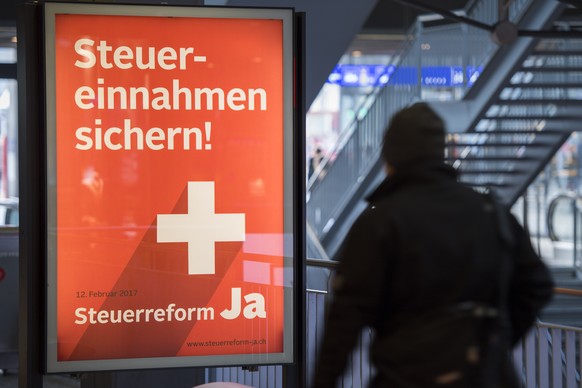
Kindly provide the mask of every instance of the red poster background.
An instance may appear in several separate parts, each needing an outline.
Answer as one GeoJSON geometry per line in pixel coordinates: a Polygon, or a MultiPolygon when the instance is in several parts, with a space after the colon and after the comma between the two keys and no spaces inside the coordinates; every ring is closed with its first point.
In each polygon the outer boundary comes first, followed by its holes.
{"type": "Polygon", "coordinates": [[[57,311],[58,361],[202,355],[277,353],[283,351],[283,288],[280,279],[283,263],[283,98],[282,25],[281,20],[75,15],[56,15],[56,85],[57,311]],[[214,181],[216,213],[244,213],[247,241],[251,237],[259,249],[246,250],[243,242],[216,242],[216,273],[212,275],[188,275],[187,243],[156,243],[156,215],[161,214],[184,214],[188,211],[187,182],[214,181]],[[79,87],[123,87],[170,88],[175,78],[186,88],[265,89],[268,109],[213,110],[97,109],[81,109],[75,102],[75,93],[79,87]],[[76,130],[81,127],[94,127],[97,118],[101,128],[122,127],[124,119],[145,131],[151,128],[197,127],[204,131],[205,122],[211,122],[210,139],[203,139],[212,149],[183,150],[178,140],[176,149],[78,150],[76,130]],[[75,66],[76,60],[86,60],[75,52],[75,41],[88,38],[96,42],[92,50],[99,58],[96,48],[101,40],[114,50],[120,46],[149,48],[194,48],[194,55],[206,56],[206,62],[187,61],[187,69],[127,69],[95,67],[86,70],[75,66]],[[216,313],[213,320],[135,323],[76,324],[75,310],[82,307],[108,311],[165,308],[173,302],[178,307],[213,307],[216,313]],[[265,297],[266,318],[224,320],[219,313],[230,306],[231,288],[242,288],[242,294],[259,293],[265,297]]]}

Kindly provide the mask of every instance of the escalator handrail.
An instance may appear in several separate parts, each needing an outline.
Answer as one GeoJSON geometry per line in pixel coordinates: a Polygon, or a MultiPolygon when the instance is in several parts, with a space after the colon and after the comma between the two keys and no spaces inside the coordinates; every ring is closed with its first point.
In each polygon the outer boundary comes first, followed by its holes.
{"type": "Polygon", "coordinates": [[[582,214],[582,207],[579,200],[582,199],[578,194],[572,191],[566,191],[556,194],[550,201],[548,207],[546,220],[548,233],[551,241],[561,241],[555,232],[554,223],[554,217],[555,213],[558,203],[562,200],[567,200],[571,202],[576,201],[576,208],[578,213],[582,214]]]}
{"type": "MultiPolygon", "coordinates": [[[[370,106],[374,104],[378,94],[389,84],[375,86],[371,91],[366,94],[364,99],[356,108],[354,117],[343,130],[340,131],[340,134],[332,149],[327,152],[325,156],[313,174],[308,180],[306,189],[308,193],[320,177],[321,175],[331,163],[331,159],[336,157],[341,151],[348,140],[352,135],[357,127],[359,122],[363,119],[360,114],[366,106],[370,106]]],[[[381,75],[386,75],[390,66],[395,66],[394,72],[390,74],[391,78],[399,71],[399,64],[406,55],[413,45],[417,38],[416,32],[417,27],[414,23],[405,36],[414,38],[407,39],[398,49],[396,54],[394,54],[386,64],[386,71],[381,75]]]]}

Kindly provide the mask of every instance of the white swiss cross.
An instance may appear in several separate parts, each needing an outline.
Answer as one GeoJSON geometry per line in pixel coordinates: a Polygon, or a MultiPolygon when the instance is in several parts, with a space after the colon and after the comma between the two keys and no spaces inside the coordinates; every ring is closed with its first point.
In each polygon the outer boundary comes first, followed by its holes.
{"type": "Polygon", "coordinates": [[[157,214],[157,242],[161,243],[168,242],[188,242],[188,271],[190,275],[215,274],[215,242],[222,241],[245,241],[245,214],[215,214],[214,182],[188,182],[188,214],[157,214]]]}

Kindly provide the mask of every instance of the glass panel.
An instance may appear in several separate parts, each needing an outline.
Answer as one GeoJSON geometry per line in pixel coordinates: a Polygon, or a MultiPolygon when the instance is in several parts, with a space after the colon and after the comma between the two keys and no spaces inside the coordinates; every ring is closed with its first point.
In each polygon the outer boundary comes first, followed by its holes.
{"type": "Polygon", "coordinates": [[[16,63],[17,59],[17,51],[15,47],[0,47],[0,63],[16,63]]]}
{"type": "Polygon", "coordinates": [[[12,26],[0,26],[0,63],[6,64],[9,63],[16,63],[17,59],[16,40],[16,28],[12,26]]]}
{"type": "Polygon", "coordinates": [[[0,225],[10,224],[11,225],[18,225],[18,137],[17,106],[17,84],[16,80],[10,79],[0,79],[0,214],[5,216],[0,218],[0,225]]]}

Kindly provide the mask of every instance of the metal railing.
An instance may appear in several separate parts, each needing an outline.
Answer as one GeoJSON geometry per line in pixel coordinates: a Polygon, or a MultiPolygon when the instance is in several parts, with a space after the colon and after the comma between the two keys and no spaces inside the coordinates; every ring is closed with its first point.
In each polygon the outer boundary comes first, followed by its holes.
{"type": "MultiPolygon", "coordinates": [[[[485,66],[497,49],[487,32],[470,26],[454,24],[448,27],[440,28],[433,33],[424,31],[422,21],[418,21],[410,30],[406,36],[408,37],[399,53],[393,57],[391,64],[396,66],[387,84],[377,88],[367,95],[362,104],[356,111],[355,118],[342,132],[335,148],[330,151],[308,182],[307,222],[319,238],[323,239],[332,227],[349,201],[360,188],[362,183],[378,163],[383,132],[393,114],[413,101],[423,99],[422,76],[420,70],[423,64],[434,64],[456,66],[463,65],[465,70],[470,68],[474,71],[485,66]],[[405,74],[406,69],[412,67],[416,68],[417,83],[413,85],[398,83],[403,78],[411,75],[405,74]],[[452,47],[463,54],[442,55],[452,47]],[[455,32],[447,32],[451,27],[455,32]],[[427,44],[425,40],[432,42],[427,44]]],[[[499,20],[498,1],[474,0],[466,8],[465,13],[469,17],[487,24],[493,24],[499,20]]],[[[509,19],[517,22],[533,0],[517,0],[510,3],[509,19]]],[[[472,86],[472,82],[464,82],[465,91],[472,86]]],[[[468,79],[472,74],[464,74],[468,79]]]]}
{"type": "Polygon", "coordinates": [[[579,361],[582,353],[582,328],[564,326],[539,322],[528,334],[522,342],[514,349],[513,356],[515,366],[522,377],[522,387],[527,388],[547,387],[558,388],[573,388],[580,387],[580,374],[582,370],[582,366],[579,361]]]}

